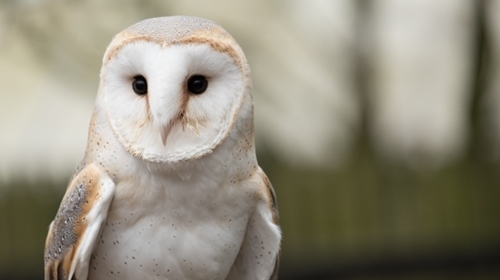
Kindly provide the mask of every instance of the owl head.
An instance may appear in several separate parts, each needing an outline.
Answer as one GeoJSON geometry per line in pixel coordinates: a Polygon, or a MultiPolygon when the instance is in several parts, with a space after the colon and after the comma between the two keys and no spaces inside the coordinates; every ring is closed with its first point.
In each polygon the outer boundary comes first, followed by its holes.
{"type": "Polygon", "coordinates": [[[242,108],[251,108],[251,92],[250,71],[242,50],[230,34],[212,21],[196,17],[176,16],[147,19],[131,26],[115,36],[105,53],[101,70],[98,103],[105,112],[114,135],[128,152],[141,159],[156,162],[176,162],[200,157],[210,153],[227,138],[234,126],[242,116],[242,108]]]}

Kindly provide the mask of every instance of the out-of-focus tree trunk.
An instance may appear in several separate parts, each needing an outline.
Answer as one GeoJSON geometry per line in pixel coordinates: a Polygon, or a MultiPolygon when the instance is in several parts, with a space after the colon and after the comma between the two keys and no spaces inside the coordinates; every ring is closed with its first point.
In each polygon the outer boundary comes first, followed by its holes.
{"type": "Polygon", "coordinates": [[[476,101],[476,108],[478,108],[477,116],[482,117],[477,124],[482,126],[480,131],[487,137],[487,142],[478,142],[479,145],[484,144],[480,150],[482,154],[498,163],[500,162],[500,0],[483,0],[484,5],[483,9],[484,13],[482,19],[484,27],[483,32],[483,48],[488,54],[480,58],[483,65],[481,75],[477,78],[482,82],[478,84],[478,94],[481,94],[480,90],[484,91],[482,99],[476,101]]]}

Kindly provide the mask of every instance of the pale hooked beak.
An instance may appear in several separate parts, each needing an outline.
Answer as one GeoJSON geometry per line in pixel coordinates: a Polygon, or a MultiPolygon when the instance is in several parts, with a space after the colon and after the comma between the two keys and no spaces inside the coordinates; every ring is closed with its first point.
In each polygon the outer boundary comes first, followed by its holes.
{"type": "Polygon", "coordinates": [[[162,127],[161,128],[161,139],[164,146],[166,146],[166,144],[167,138],[173,126],[173,123],[170,122],[162,127]]]}

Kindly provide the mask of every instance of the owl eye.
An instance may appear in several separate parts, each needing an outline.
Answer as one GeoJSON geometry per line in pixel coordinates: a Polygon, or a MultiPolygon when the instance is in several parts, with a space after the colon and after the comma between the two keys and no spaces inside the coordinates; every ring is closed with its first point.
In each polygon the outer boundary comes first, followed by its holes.
{"type": "Polygon", "coordinates": [[[193,76],[192,76],[188,79],[187,84],[188,91],[194,94],[201,94],[206,91],[206,90],[208,86],[208,82],[204,76],[199,75],[195,75],[193,76]]]}
{"type": "Polygon", "coordinates": [[[134,91],[137,95],[142,95],[147,94],[147,82],[144,76],[140,75],[134,77],[134,81],[132,83],[132,87],[134,91]]]}

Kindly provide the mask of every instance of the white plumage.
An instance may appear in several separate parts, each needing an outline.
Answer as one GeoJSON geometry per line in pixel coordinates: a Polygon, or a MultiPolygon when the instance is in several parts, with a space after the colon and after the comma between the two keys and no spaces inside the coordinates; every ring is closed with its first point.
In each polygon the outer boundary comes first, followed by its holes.
{"type": "Polygon", "coordinates": [[[45,253],[45,279],[277,279],[280,238],[276,201],[272,187],[256,160],[253,133],[253,114],[250,73],[244,54],[233,38],[219,26],[208,20],[192,17],[165,17],[145,20],[119,33],[111,43],[104,55],[100,86],[90,127],[87,149],[84,158],[71,179],[57,215],[50,227],[45,253]]]}

